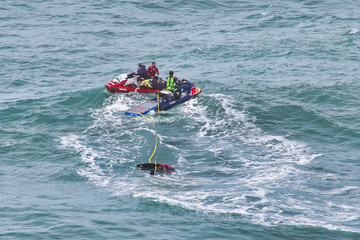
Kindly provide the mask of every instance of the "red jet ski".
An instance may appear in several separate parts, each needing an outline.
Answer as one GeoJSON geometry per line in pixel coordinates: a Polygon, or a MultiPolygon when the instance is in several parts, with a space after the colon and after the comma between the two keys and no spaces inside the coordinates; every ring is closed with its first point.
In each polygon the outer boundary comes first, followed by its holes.
{"type": "Polygon", "coordinates": [[[160,90],[162,89],[157,89],[151,88],[144,86],[140,86],[137,90],[137,86],[139,85],[138,77],[137,77],[132,74],[126,75],[128,74],[124,73],[116,77],[106,84],[105,86],[109,92],[118,93],[138,92],[139,93],[154,93],[162,91],[160,90]]]}

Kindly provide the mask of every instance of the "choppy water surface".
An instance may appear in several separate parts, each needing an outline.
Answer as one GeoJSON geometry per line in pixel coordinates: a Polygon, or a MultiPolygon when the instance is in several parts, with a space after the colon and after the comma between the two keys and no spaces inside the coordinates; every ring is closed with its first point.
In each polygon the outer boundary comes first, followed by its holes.
{"type": "Polygon", "coordinates": [[[2,167],[0,173],[0,238],[12,239],[243,239],[360,239],[360,176],[360,130],[359,53],[360,7],[356,1],[85,1],[34,1],[3,1],[0,7],[0,73],[2,85],[0,89],[0,152],[2,167]],[[135,71],[138,61],[148,65],[155,60],[163,78],[172,69],[178,77],[186,76],[203,90],[201,96],[162,114],[159,120],[152,122],[147,118],[136,118],[124,115],[125,110],[152,97],[136,94],[108,94],[103,85],[119,73],[135,71]],[[137,163],[146,162],[153,151],[156,128],[159,136],[159,144],[154,160],[174,166],[178,170],[173,174],[152,176],[135,168],[137,163]]]}

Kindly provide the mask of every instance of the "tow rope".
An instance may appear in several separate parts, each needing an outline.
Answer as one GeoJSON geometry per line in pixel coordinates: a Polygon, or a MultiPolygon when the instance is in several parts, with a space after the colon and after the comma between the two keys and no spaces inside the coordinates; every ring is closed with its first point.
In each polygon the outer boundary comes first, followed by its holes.
{"type": "MultiPolygon", "coordinates": [[[[158,125],[155,130],[155,145],[154,150],[152,154],[149,159],[149,163],[151,163],[151,159],[152,159],[157,149],[157,144],[158,136],[157,131],[159,124],[160,117],[159,108],[159,93],[157,93],[157,103],[158,109],[157,107],[158,119],[158,125]]],[[[142,115],[139,111],[139,114],[140,116],[150,118],[152,122],[154,119],[154,118],[150,116],[148,116],[142,115]]],[[[157,165],[155,161],[155,172],[157,169],[157,165]]]]}
{"type": "Polygon", "coordinates": [[[147,118],[151,119],[152,122],[154,119],[153,117],[144,115],[140,112],[138,112],[139,115],[143,117],[147,117],[147,118]]]}
{"type": "MultiPolygon", "coordinates": [[[[149,174],[154,176],[157,171],[168,173],[175,171],[175,168],[169,165],[164,164],[155,162],[153,163],[151,163],[151,161],[157,149],[158,135],[158,131],[160,123],[160,110],[159,93],[157,93],[157,106],[158,120],[157,125],[155,131],[155,145],[154,150],[152,154],[149,159],[149,163],[147,163],[139,164],[136,166],[143,170],[151,170],[149,174]]],[[[151,117],[149,118],[153,119],[150,121],[152,121],[155,119],[151,117]]],[[[140,116],[145,116],[139,113],[140,116]]]]}

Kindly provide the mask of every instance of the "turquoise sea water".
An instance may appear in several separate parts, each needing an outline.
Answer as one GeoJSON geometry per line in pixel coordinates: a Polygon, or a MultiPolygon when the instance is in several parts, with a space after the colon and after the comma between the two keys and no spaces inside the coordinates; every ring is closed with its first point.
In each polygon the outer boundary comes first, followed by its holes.
{"type": "Polygon", "coordinates": [[[356,1],[306,1],[159,1],[69,1],[16,1],[4,0],[0,6],[0,161],[0,239],[360,239],[360,78],[359,62],[360,56],[360,4],[356,1]],[[204,91],[200,97],[161,114],[158,131],[160,141],[154,160],[174,166],[178,170],[173,174],[152,176],[135,168],[137,163],[147,162],[153,150],[157,123],[145,118],[136,118],[124,115],[125,110],[152,97],[136,94],[108,94],[103,85],[120,73],[134,71],[140,61],[147,65],[156,60],[162,78],[172,69],[178,77],[186,76],[204,91]]]}

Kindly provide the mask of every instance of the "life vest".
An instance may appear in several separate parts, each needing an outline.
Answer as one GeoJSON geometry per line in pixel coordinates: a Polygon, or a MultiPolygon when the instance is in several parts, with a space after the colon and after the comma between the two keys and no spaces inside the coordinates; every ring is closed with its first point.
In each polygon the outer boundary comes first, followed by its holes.
{"type": "Polygon", "coordinates": [[[174,87],[174,77],[169,77],[171,76],[167,77],[166,91],[167,90],[169,90],[174,92],[178,90],[178,89],[174,87]]]}
{"type": "Polygon", "coordinates": [[[143,80],[141,83],[141,85],[149,88],[152,88],[152,83],[151,79],[145,79],[147,80],[143,80]]]}

